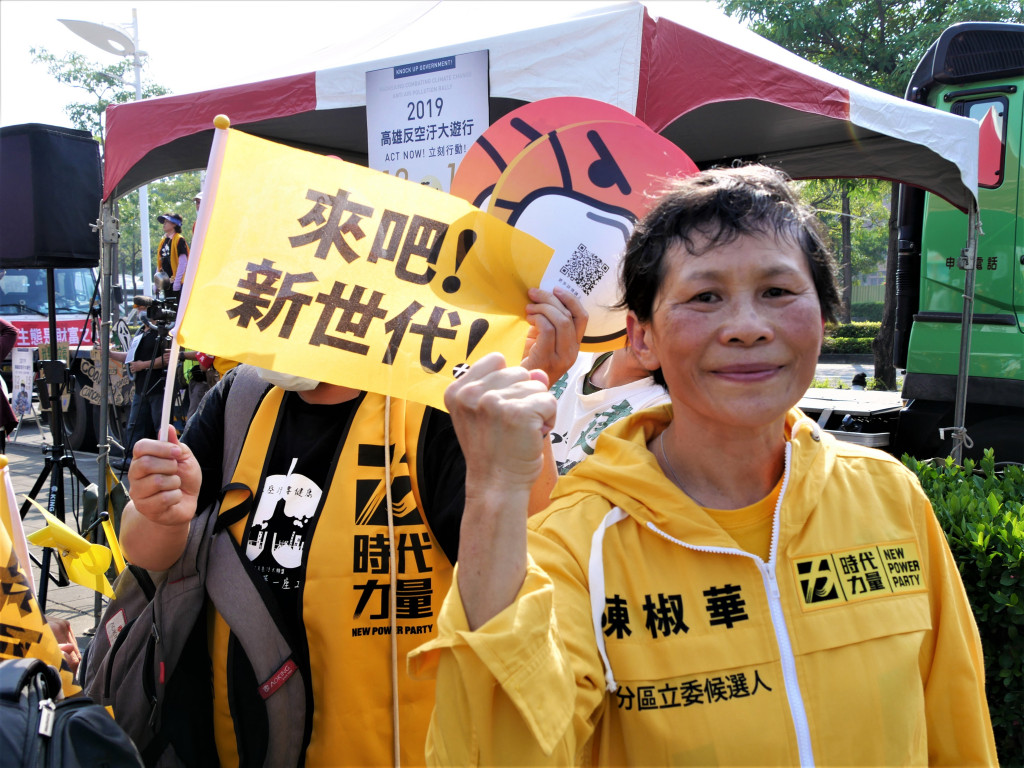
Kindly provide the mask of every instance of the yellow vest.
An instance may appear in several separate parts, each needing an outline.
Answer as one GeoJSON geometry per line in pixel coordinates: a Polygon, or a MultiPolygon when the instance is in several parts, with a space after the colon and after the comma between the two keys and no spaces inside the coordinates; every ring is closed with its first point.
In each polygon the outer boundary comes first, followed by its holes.
{"type": "MultiPolygon", "coordinates": [[[[306,551],[307,564],[302,599],[303,627],[309,650],[312,721],[312,737],[305,756],[305,766],[393,764],[392,697],[392,641],[389,618],[390,558],[373,547],[388,540],[385,497],[382,436],[385,412],[385,397],[368,392],[357,408],[306,551]],[[375,488],[362,509],[356,509],[357,485],[375,488]]],[[[423,765],[426,732],[434,701],[434,681],[409,678],[404,658],[410,650],[436,634],[436,618],[452,580],[452,567],[426,522],[418,487],[416,458],[426,406],[393,399],[390,406],[392,496],[397,572],[397,666],[402,765],[423,765]]],[[[245,733],[236,734],[230,712],[227,653],[230,629],[220,616],[215,616],[211,629],[214,694],[214,730],[221,766],[238,766],[237,739],[244,745],[245,733]]],[[[232,480],[257,491],[285,392],[276,387],[264,398],[251,424],[232,480]]],[[[244,492],[231,491],[224,500],[222,513],[244,501],[244,492]]],[[[248,517],[229,527],[236,541],[241,543],[248,517]]]]}
{"type": "MultiPolygon", "coordinates": [[[[178,244],[181,239],[181,235],[176,232],[170,240],[170,249],[169,254],[171,269],[169,276],[172,280],[176,275],[179,261],[178,248],[178,244]]],[[[160,266],[160,254],[168,238],[165,235],[161,240],[158,249],[158,266],[160,266]]],[[[186,255],[188,255],[188,246],[186,242],[186,255]]]]}

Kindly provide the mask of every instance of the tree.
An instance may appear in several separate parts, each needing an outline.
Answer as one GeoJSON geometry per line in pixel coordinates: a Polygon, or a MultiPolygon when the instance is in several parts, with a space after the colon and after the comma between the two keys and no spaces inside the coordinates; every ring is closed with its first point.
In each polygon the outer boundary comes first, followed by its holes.
{"type": "MultiPolygon", "coordinates": [[[[795,53],[838,74],[893,95],[902,96],[913,70],[930,45],[947,26],[962,21],[1024,21],[1024,3],[1019,0],[818,0],[720,0],[719,4],[726,13],[747,22],[752,30],[795,53]]],[[[896,262],[895,205],[890,205],[889,240],[887,251],[886,299],[882,327],[874,343],[875,378],[895,390],[895,369],[892,363],[893,332],[895,323],[895,268],[896,262]]]]}
{"type": "Polygon", "coordinates": [[[843,255],[839,266],[843,271],[840,280],[843,289],[844,315],[841,320],[848,323],[852,287],[859,276],[874,272],[885,262],[889,213],[887,201],[889,184],[875,180],[862,180],[855,184],[848,179],[818,179],[801,182],[799,186],[802,200],[817,211],[819,218],[827,230],[833,252],[843,255]]]}
{"type": "MultiPolygon", "coordinates": [[[[112,104],[122,104],[136,100],[134,84],[128,80],[133,74],[133,63],[127,59],[121,59],[117,63],[105,67],[75,52],[68,53],[59,58],[44,48],[30,48],[34,62],[45,64],[49,73],[58,81],[83,90],[92,95],[93,100],[68,104],[64,108],[74,127],[89,131],[102,145],[104,138],[104,120],[106,107],[112,104]]],[[[161,85],[142,82],[142,98],[166,95],[169,91],[161,85]]]]}
{"type": "MultiPolygon", "coordinates": [[[[196,219],[194,198],[201,188],[201,180],[199,171],[192,171],[157,180],[149,185],[150,226],[150,242],[156,247],[163,235],[162,227],[157,221],[157,216],[168,212],[180,214],[183,219],[182,233],[191,245],[191,231],[196,219]]],[[[148,254],[145,260],[141,252],[141,237],[138,224],[138,191],[123,196],[119,201],[119,213],[121,237],[119,243],[119,251],[122,268],[126,274],[125,283],[131,283],[136,291],[143,287],[136,282],[136,275],[144,281],[150,281],[156,270],[155,253],[148,254]]]]}
{"type": "MultiPolygon", "coordinates": [[[[58,81],[86,91],[94,100],[67,104],[65,111],[74,127],[89,131],[103,145],[105,132],[105,112],[108,105],[128,103],[135,100],[133,65],[129,59],[122,59],[113,65],[103,66],[73,51],[59,58],[43,48],[32,48],[33,62],[46,64],[49,73],[58,81]]],[[[120,226],[119,256],[122,284],[138,291],[142,288],[137,279],[151,280],[156,268],[153,254],[142,255],[141,250],[138,191],[132,191],[118,201],[120,226]]],[[[193,200],[200,187],[199,172],[192,172],[154,182],[149,188],[151,219],[149,223],[151,243],[158,243],[163,231],[155,216],[165,212],[174,212],[184,216],[186,239],[195,219],[193,200]]],[[[142,97],[149,98],[168,94],[169,90],[158,84],[142,82],[142,97]]]]}

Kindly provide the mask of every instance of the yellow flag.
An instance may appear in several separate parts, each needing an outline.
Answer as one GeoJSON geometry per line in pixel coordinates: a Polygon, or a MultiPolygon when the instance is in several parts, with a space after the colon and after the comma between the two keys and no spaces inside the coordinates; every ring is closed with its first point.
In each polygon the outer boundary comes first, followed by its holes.
{"type": "Polygon", "coordinates": [[[38,546],[53,548],[61,558],[70,579],[74,582],[113,598],[114,594],[105,574],[112,561],[111,549],[99,544],[92,544],[51,514],[35,501],[28,499],[40,511],[47,523],[45,527],[27,536],[30,542],[38,546]]]}
{"type": "MultiPolygon", "coordinates": [[[[15,550],[10,533],[11,514],[18,514],[17,510],[10,507],[8,493],[0,493],[0,516],[4,523],[0,528],[0,658],[38,658],[60,670],[65,695],[71,695],[81,690],[73,681],[73,675],[65,662],[53,632],[44,620],[29,583],[15,550]]],[[[0,472],[3,476],[3,485],[9,485],[5,458],[0,472]]]]}
{"type": "Polygon", "coordinates": [[[521,359],[528,326],[524,316],[528,287],[539,285],[552,249],[456,197],[333,158],[296,150],[221,127],[217,130],[179,318],[178,343],[189,348],[285,372],[443,407],[443,390],[472,363],[491,351],[501,351],[512,365],[521,359]]]}

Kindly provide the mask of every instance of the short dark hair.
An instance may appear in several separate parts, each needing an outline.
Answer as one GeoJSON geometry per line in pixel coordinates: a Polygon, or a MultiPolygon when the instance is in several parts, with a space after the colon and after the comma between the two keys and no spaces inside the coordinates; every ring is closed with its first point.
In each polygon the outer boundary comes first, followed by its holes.
{"type": "MultiPolygon", "coordinates": [[[[834,262],[821,224],[812,209],[800,201],[785,174],[765,165],[753,165],[707,170],[677,181],[635,228],[627,244],[620,272],[621,299],[616,308],[631,310],[641,322],[649,322],[664,277],[667,251],[673,244],[681,244],[691,253],[699,254],[734,241],[737,237],[755,234],[770,234],[795,242],[806,256],[824,319],[834,322],[842,303],[835,279],[834,262]]],[[[654,379],[664,386],[664,378],[660,369],[654,372],[654,379]]]]}

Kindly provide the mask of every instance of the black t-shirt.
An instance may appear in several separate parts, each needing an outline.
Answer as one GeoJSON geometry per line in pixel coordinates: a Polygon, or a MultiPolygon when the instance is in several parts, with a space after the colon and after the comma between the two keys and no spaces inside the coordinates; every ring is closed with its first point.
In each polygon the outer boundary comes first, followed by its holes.
{"type": "MultiPolygon", "coordinates": [[[[161,365],[156,368],[139,370],[134,375],[135,391],[143,393],[149,396],[162,395],[165,387],[166,369],[161,365]]],[[[148,328],[143,334],[135,350],[134,361],[143,362],[151,362],[165,351],[170,349],[170,340],[166,338],[161,345],[159,332],[148,328]]]]}
{"type": "MultiPolygon", "coordinates": [[[[176,275],[171,270],[171,238],[162,238],[159,253],[160,269],[173,280],[176,275]]],[[[178,255],[179,261],[182,256],[188,256],[188,245],[184,237],[180,237],[178,241],[178,255]]]]}
{"type": "MultiPolygon", "coordinates": [[[[419,488],[426,518],[431,530],[449,560],[454,563],[457,557],[461,519],[464,504],[465,462],[449,414],[429,407],[424,420],[418,470],[419,488]]],[[[278,421],[282,426],[271,459],[263,475],[288,474],[290,460],[297,459],[292,471],[313,480],[319,489],[326,489],[326,473],[334,460],[359,398],[339,405],[310,405],[296,393],[287,393],[282,406],[286,415],[278,421]]],[[[233,369],[205,396],[199,408],[187,424],[181,439],[194,453],[203,473],[198,509],[202,509],[217,500],[222,488],[229,480],[221,477],[222,468],[224,417],[224,400],[235,374],[233,369]]],[[[258,509],[260,498],[253,499],[253,510],[258,509]]],[[[259,495],[263,489],[253,489],[259,495]]]]}

